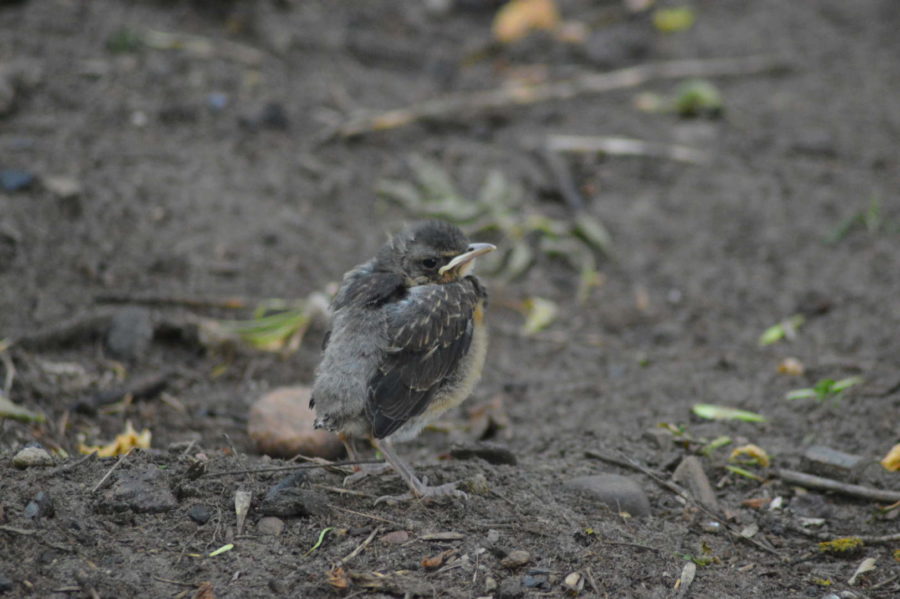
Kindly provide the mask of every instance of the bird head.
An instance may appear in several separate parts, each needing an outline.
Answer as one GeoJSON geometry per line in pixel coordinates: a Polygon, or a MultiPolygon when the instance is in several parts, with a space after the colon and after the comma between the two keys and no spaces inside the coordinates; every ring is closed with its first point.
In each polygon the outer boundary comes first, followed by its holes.
{"type": "Polygon", "coordinates": [[[470,243],[465,235],[457,226],[441,221],[426,221],[416,224],[398,233],[382,248],[377,257],[378,267],[403,274],[409,286],[452,282],[464,277],[471,272],[475,258],[496,249],[494,245],[485,243],[470,243]]]}

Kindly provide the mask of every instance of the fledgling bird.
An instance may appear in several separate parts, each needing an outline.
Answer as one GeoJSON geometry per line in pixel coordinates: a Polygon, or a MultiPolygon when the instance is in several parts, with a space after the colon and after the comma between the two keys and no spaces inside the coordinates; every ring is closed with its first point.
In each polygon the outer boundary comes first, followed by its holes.
{"type": "Polygon", "coordinates": [[[331,331],[326,336],[324,354],[317,371],[310,404],[316,411],[315,426],[337,433],[354,456],[351,438],[368,438],[409,486],[411,496],[421,498],[462,494],[453,483],[433,487],[416,477],[412,469],[396,455],[391,442],[409,440],[442,413],[466,400],[480,377],[486,356],[487,334],[483,319],[487,296],[485,288],[471,272],[476,258],[495,249],[490,243],[470,243],[459,227],[440,221],[424,221],[393,236],[372,259],[347,272],[332,303],[331,331]]]}

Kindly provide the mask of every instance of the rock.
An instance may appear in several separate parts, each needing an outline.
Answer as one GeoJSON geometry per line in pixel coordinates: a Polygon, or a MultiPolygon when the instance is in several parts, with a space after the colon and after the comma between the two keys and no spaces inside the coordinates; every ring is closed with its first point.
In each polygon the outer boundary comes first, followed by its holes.
{"type": "Polygon", "coordinates": [[[0,593],[5,593],[13,590],[14,586],[13,581],[6,576],[0,572],[0,593]]]}
{"type": "Polygon", "coordinates": [[[867,465],[871,464],[873,460],[866,460],[862,457],[850,454],[824,446],[815,445],[808,448],[803,455],[804,470],[814,474],[828,478],[835,478],[855,482],[867,465]]]}
{"type": "Polygon", "coordinates": [[[492,464],[496,464],[517,465],[517,457],[506,447],[495,443],[483,442],[471,445],[457,446],[451,449],[450,456],[455,459],[462,460],[468,460],[478,458],[492,464]]]}
{"type": "Polygon", "coordinates": [[[547,570],[539,569],[530,569],[522,578],[521,583],[524,588],[536,588],[542,590],[550,590],[549,573],[547,570]]]}
{"type": "Polygon", "coordinates": [[[211,517],[211,511],[207,506],[200,504],[192,506],[188,512],[188,517],[196,523],[202,525],[209,521],[211,517]]]}
{"type": "Polygon", "coordinates": [[[54,465],[54,459],[46,450],[41,447],[25,447],[16,454],[12,459],[12,465],[17,468],[24,469],[31,467],[45,467],[54,465]]]}
{"type": "Polygon", "coordinates": [[[686,487],[693,497],[701,503],[714,510],[719,512],[719,505],[714,491],[704,470],[700,459],[695,456],[687,456],[681,462],[675,470],[672,476],[673,481],[686,487]]]}
{"type": "Polygon", "coordinates": [[[309,407],[311,388],[304,386],[278,388],[267,393],[254,403],[250,410],[248,424],[248,434],[255,442],[259,452],[275,457],[290,458],[298,454],[333,459],[341,457],[344,452],[343,445],[335,435],[327,431],[313,429],[315,414],[309,407]]]}
{"type": "Polygon", "coordinates": [[[291,517],[300,517],[325,514],[329,511],[326,497],[320,493],[300,486],[306,479],[305,473],[299,471],[290,475],[274,486],[267,492],[260,506],[260,512],[264,515],[284,518],[291,517]]]}
{"type": "Polygon", "coordinates": [[[816,493],[806,493],[797,495],[790,500],[790,508],[793,513],[799,517],[814,518],[831,518],[834,514],[834,509],[824,496],[816,493]]]}
{"type": "Polygon", "coordinates": [[[170,511],[177,506],[177,502],[167,483],[164,473],[154,466],[150,465],[128,472],[121,473],[115,484],[104,494],[102,502],[98,506],[99,510],[109,512],[119,512],[130,510],[136,513],[161,513],[170,511]]]}
{"type": "Polygon", "coordinates": [[[624,476],[613,474],[600,474],[574,478],[564,483],[563,487],[568,490],[597,500],[606,505],[616,512],[626,512],[634,517],[642,517],[650,514],[650,505],[646,494],[638,483],[632,479],[624,476]]]}
{"type": "Polygon", "coordinates": [[[285,522],[279,518],[270,516],[261,518],[257,524],[257,530],[261,535],[278,536],[283,532],[285,526],[285,522]]]}
{"type": "Polygon", "coordinates": [[[585,582],[585,578],[580,572],[573,572],[566,576],[563,582],[563,585],[568,592],[575,595],[579,594],[583,590],[585,582]]]}
{"type": "Polygon", "coordinates": [[[127,360],[136,360],[143,356],[152,340],[153,336],[153,324],[149,310],[141,307],[129,307],[117,312],[112,318],[106,337],[106,347],[114,357],[127,360]]]}
{"type": "Polygon", "coordinates": [[[409,534],[403,530],[399,530],[388,533],[384,535],[380,538],[381,542],[388,544],[392,544],[399,545],[405,543],[409,540],[409,534]]]}
{"type": "Polygon", "coordinates": [[[11,169],[0,170],[0,187],[5,191],[12,192],[24,190],[30,187],[35,181],[35,176],[30,172],[22,170],[11,169]]]}
{"type": "Polygon", "coordinates": [[[272,130],[286,130],[290,128],[290,121],[287,112],[282,104],[277,102],[267,102],[257,113],[239,118],[239,124],[251,130],[265,129],[272,130]]]}
{"type": "Polygon", "coordinates": [[[75,178],[64,176],[46,176],[42,178],[42,184],[44,188],[57,198],[64,200],[68,200],[73,199],[81,195],[82,191],[81,183],[75,178]]]}
{"type": "Polygon", "coordinates": [[[507,568],[512,569],[520,567],[526,564],[530,561],[531,557],[527,551],[521,550],[514,550],[501,560],[501,565],[507,568]]]}
{"type": "Polygon", "coordinates": [[[39,491],[34,497],[26,506],[24,512],[25,517],[32,519],[39,519],[45,517],[51,517],[55,514],[55,510],[52,499],[48,493],[44,491],[39,491]]]}
{"type": "Polygon", "coordinates": [[[484,582],[484,589],[486,593],[490,593],[497,589],[498,585],[497,581],[492,577],[488,576],[484,582]]]}
{"type": "Polygon", "coordinates": [[[497,591],[497,595],[498,599],[515,599],[524,596],[524,590],[519,579],[515,577],[508,577],[502,581],[497,591]]]}

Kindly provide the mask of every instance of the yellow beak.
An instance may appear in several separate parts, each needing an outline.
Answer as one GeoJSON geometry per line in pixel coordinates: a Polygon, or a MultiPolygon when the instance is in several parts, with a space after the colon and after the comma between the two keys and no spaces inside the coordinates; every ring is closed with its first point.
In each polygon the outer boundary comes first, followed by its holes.
{"type": "Polygon", "coordinates": [[[445,265],[439,269],[438,273],[442,275],[449,271],[463,266],[469,263],[479,256],[480,256],[495,250],[497,246],[487,243],[474,243],[469,245],[467,251],[455,257],[445,265]]]}

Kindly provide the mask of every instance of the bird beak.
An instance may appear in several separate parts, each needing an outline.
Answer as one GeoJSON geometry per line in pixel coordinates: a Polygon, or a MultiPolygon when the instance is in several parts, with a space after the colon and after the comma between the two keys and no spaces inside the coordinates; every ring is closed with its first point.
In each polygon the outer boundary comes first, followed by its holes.
{"type": "Polygon", "coordinates": [[[455,257],[448,263],[439,269],[438,273],[442,275],[452,270],[463,266],[470,263],[477,257],[495,250],[497,246],[487,243],[474,243],[469,245],[467,251],[455,257]]]}

